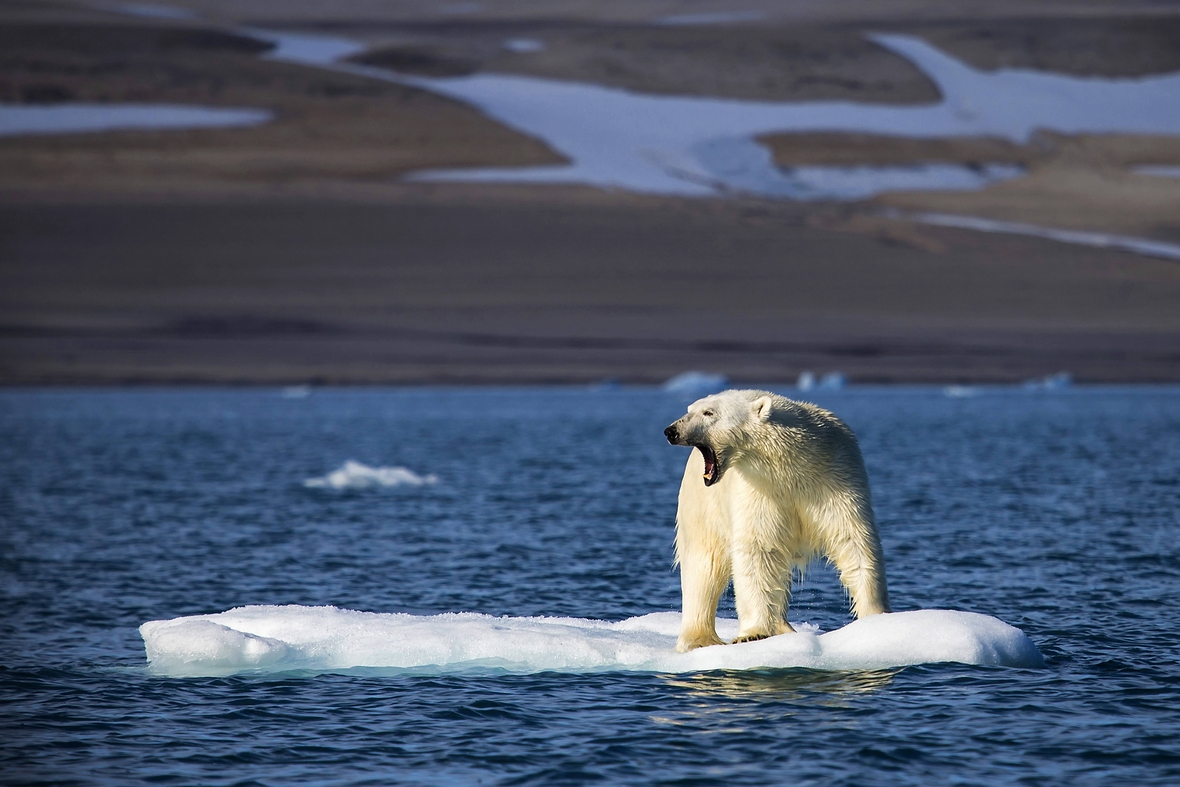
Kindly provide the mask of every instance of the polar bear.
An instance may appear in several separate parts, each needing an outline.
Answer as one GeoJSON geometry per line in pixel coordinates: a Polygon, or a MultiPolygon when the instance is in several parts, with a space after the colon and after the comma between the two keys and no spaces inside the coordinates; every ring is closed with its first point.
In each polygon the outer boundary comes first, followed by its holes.
{"type": "Polygon", "coordinates": [[[688,461],[679,493],[676,536],[676,562],[680,564],[683,618],[677,648],[681,653],[702,646],[722,644],[715,631],[716,607],[731,578],[740,628],[735,644],[793,631],[786,621],[792,574],[822,555],[835,565],[857,617],[890,611],[880,542],[873,515],[868,478],[856,438],[850,428],[831,412],[762,390],[730,390],[701,399],[690,405],[686,414],[664,430],[670,444],[695,447],[688,461]]]}

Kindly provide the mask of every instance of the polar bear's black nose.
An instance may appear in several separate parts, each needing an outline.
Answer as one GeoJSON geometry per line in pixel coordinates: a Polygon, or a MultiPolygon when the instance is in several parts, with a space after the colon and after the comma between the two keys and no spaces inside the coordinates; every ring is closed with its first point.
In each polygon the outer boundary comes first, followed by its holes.
{"type": "Polygon", "coordinates": [[[678,431],[675,425],[671,425],[663,431],[666,437],[670,443],[675,443],[678,438],[678,431]]]}

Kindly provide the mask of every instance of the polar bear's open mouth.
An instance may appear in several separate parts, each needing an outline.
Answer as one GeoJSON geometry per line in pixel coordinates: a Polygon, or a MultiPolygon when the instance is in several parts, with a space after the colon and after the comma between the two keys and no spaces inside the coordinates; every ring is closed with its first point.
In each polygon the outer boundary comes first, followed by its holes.
{"type": "Polygon", "coordinates": [[[710,486],[718,480],[720,475],[718,471],[717,458],[715,452],[709,447],[705,445],[694,445],[701,452],[704,459],[704,471],[703,476],[705,485],[710,486]]]}

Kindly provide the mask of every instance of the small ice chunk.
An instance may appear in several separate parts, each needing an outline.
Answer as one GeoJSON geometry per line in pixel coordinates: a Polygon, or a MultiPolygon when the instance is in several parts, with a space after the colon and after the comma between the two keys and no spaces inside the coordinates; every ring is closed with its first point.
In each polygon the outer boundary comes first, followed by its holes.
{"type": "Polygon", "coordinates": [[[801,391],[809,391],[816,387],[816,376],[811,370],[804,370],[799,376],[797,380],[796,387],[801,391]]]}
{"type": "Polygon", "coordinates": [[[371,467],[353,460],[348,460],[339,468],[322,477],[306,479],[303,483],[306,488],[357,489],[375,487],[418,486],[437,484],[438,478],[434,475],[420,475],[404,467],[371,467]]]}
{"type": "Polygon", "coordinates": [[[830,372],[822,377],[817,386],[818,390],[833,391],[838,391],[843,389],[846,385],[846,378],[844,374],[840,372],[830,372]]]}
{"type": "Polygon", "coordinates": [[[1070,374],[1066,372],[1059,372],[1059,373],[1041,378],[1037,378],[1026,380],[1023,386],[1026,390],[1043,391],[1055,391],[1067,389],[1072,385],[1072,378],[1070,374]]]}
{"type": "Polygon", "coordinates": [[[959,385],[951,385],[943,388],[944,395],[950,398],[968,398],[978,395],[979,389],[975,387],[959,385]]]}
{"type": "Polygon", "coordinates": [[[688,371],[671,378],[664,383],[663,388],[665,392],[686,396],[701,397],[723,390],[727,384],[726,376],[696,371],[688,371]]]}

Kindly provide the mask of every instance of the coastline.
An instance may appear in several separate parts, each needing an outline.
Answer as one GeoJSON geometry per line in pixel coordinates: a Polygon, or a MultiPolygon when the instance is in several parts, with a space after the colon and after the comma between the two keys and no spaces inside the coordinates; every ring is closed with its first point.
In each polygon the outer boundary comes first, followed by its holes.
{"type": "Polygon", "coordinates": [[[533,190],[424,186],[385,200],[294,198],[0,204],[0,232],[6,248],[0,270],[0,384],[243,383],[266,384],[479,384],[628,382],[657,383],[691,368],[725,375],[733,381],[792,382],[801,371],[842,372],[853,382],[1002,383],[1069,371],[1079,382],[1167,382],[1179,380],[1180,271],[1175,262],[1045,240],[842,215],[843,208],[750,200],[606,199],[601,195],[554,190],[545,201],[533,190]]]}

